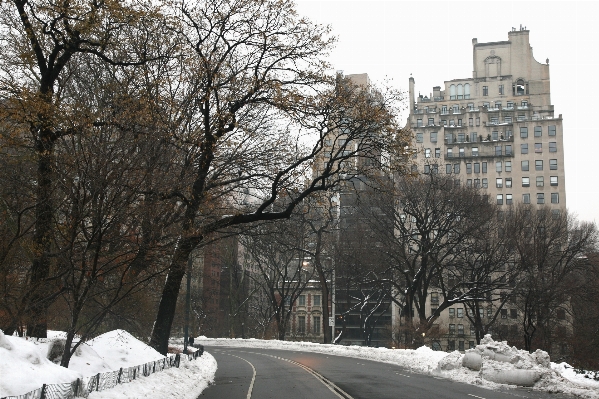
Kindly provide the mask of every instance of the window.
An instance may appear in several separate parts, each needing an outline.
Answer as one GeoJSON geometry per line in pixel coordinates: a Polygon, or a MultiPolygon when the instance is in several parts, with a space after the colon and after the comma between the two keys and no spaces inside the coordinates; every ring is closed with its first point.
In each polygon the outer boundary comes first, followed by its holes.
{"type": "Polygon", "coordinates": [[[424,174],[430,174],[431,170],[430,166],[431,165],[427,164],[425,165],[424,166],[424,174]]]}
{"type": "Polygon", "coordinates": [[[453,111],[451,111],[455,114],[461,113],[459,111],[459,105],[453,105],[453,111]]]}
{"type": "Polygon", "coordinates": [[[534,137],[541,137],[542,135],[542,127],[540,126],[535,126],[534,129],[534,137]]]}
{"type": "Polygon", "coordinates": [[[506,145],[505,148],[505,155],[511,156],[512,154],[512,146],[510,145],[506,145]]]}
{"type": "MultiPolygon", "coordinates": [[[[493,141],[497,141],[499,138],[498,131],[493,131],[492,134],[492,139],[493,141]]],[[[497,123],[497,121],[494,122],[497,123]]]]}
{"type": "Polygon", "coordinates": [[[482,162],[482,173],[487,173],[487,162],[482,162]]]}
{"type": "Polygon", "coordinates": [[[513,109],[514,107],[514,103],[511,101],[507,101],[506,108],[509,109],[513,109]]]}
{"type": "Polygon", "coordinates": [[[503,183],[501,182],[503,182],[502,178],[497,178],[496,181],[496,186],[497,188],[501,188],[503,187],[503,183]]]}
{"type": "Polygon", "coordinates": [[[522,186],[525,187],[529,187],[530,185],[530,178],[528,177],[522,177],[522,186]]]}
{"type": "Polygon", "coordinates": [[[517,309],[510,309],[510,318],[512,319],[516,319],[517,317],[517,309]]]}
{"type": "Polygon", "coordinates": [[[524,160],[522,161],[521,162],[521,170],[524,171],[529,171],[529,162],[528,160],[524,160]]]}
{"type": "Polygon", "coordinates": [[[488,96],[488,86],[483,86],[483,96],[488,96]]]}
{"type": "Polygon", "coordinates": [[[498,86],[499,95],[504,95],[504,85],[502,84],[498,86]]]}
{"type": "Polygon", "coordinates": [[[550,170],[557,170],[558,168],[557,159],[550,159],[549,162],[550,170]]]}
{"type": "Polygon", "coordinates": [[[504,118],[504,122],[507,124],[511,124],[512,122],[512,117],[510,116],[505,116],[504,118]]]}
{"type": "Polygon", "coordinates": [[[497,194],[496,199],[496,201],[497,205],[503,205],[503,195],[501,194],[497,194]]]}
{"type": "Polygon", "coordinates": [[[497,161],[496,164],[496,172],[502,172],[503,168],[502,165],[502,161],[497,161]]]}
{"type": "Polygon", "coordinates": [[[558,176],[550,176],[550,185],[553,186],[558,186],[558,176]]]}
{"type": "Polygon", "coordinates": [[[526,127],[520,127],[520,137],[523,138],[528,138],[528,128],[526,127]]]}
{"type": "Polygon", "coordinates": [[[472,147],[472,156],[474,157],[478,157],[479,155],[479,151],[478,147],[472,147]]]}
{"type": "Polygon", "coordinates": [[[460,149],[459,147],[459,156],[460,158],[465,157],[465,148],[461,147],[460,149]]]}
{"type": "Polygon", "coordinates": [[[545,203],[544,198],[544,193],[537,193],[537,204],[543,204],[545,203]]]}
{"type": "Polygon", "coordinates": [[[425,151],[425,158],[430,158],[431,156],[431,150],[430,148],[426,148],[425,151]]]}
{"type": "Polygon", "coordinates": [[[472,143],[476,143],[478,141],[478,137],[476,132],[471,132],[470,135],[470,140],[472,143]]]}
{"type": "Polygon", "coordinates": [[[518,114],[517,117],[517,121],[524,121],[526,119],[525,114],[518,114]]]}
{"type": "Polygon", "coordinates": [[[432,292],[431,295],[431,304],[438,304],[439,302],[439,294],[436,292],[432,292]]]}
{"type": "Polygon", "coordinates": [[[417,133],[416,135],[416,139],[417,143],[423,143],[423,133],[417,133]]]}
{"type": "Polygon", "coordinates": [[[462,143],[465,142],[465,134],[463,133],[458,133],[457,137],[457,141],[458,143],[462,143]]]}
{"type": "Polygon", "coordinates": [[[438,133],[436,132],[431,132],[430,135],[430,140],[432,143],[436,143],[437,141],[438,133]]]}
{"type": "Polygon", "coordinates": [[[505,171],[507,172],[511,172],[512,170],[512,166],[511,161],[505,161],[505,171]]]}
{"type": "Polygon", "coordinates": [[[417,173],[418,171],[418,166],[416,164],[412,164],[411,168],[411,172],[413,173],[417,173]]]}
{"type": "Polygon", "coordinates": [[[505,181],[505,187],[507,188],[511,188],[512,186],[512,178],[506,178],[505,181]]]}
{"type": "Polygon", "coordinates": [[[556,136],[556,126],[554,125],[550,125],[552,126],[548,126],[548,136],[556,136]]]}
{"type": "Polygon", "coordinates": [[[466,163],[466,172],[467,174],[471,174],[472,172],[472,163],[466,163]]]}
{"type": "Polygon", "coordinates": [[[557,152],[557,143],[555,142],[549,142],[549,152],[557,152]]]}
{"type": "Polygon", "coordinates": [[[551,193],[551,202],[552,204],[556,204],[559,203],[559,194],[557,193],[551,193]]]}
{"type": "Polygon", "coordinates": [[[474,187],[476,188],[480,188],[480,179],[474,179],[474,187]]]}
{"type": "Polygon", "coordinates": [[[441,154],[441,149],[439,148],[435,148],[435,158],[440,158],[441,154]]]}
{"type": "Polygon", "coordinates": [[[476,117],[476,126],[480,126],[480,117],[476,117]]]}
{"type": "Polygon", "coordinates": [[[530,194],[523,194],[523,203],[526,204],[530,204],[530,194]]]}
{"type": "Polygon", "coordinates": [[[540,171],[544,170],[543,169],[543,160],[535,160],[535,170],[540,171]]]}
{"type": "Polygon", "coordinates": [[[521,154],[528,154],[528,143],[524,143],[520,145],[521,147],[521,154]]]}
{"type": "Polygon", "coordinates": [[[457,126],[462,126],[462,119],[458,119],[457,126]]]}
{"type": "Polygon", "coordinates": [[[452,170],[452,165],[450,164],[446,164],[446,172],[447,174],[451,174],[452,170]]]}
{"type": "MultiPolygon", "coordinates": [[[[476,347],[475,342],[476,341],[469,341],[469,349],[474,349],[476,347]]],[[[475,333],[476,332],[472,332],[472,326],[471,329],[471,335],[474,335],[475,333]]]]}
{"type": "Polygon", "coordinates": [[[421,119],[417,119],[417,127],[422,127],[423,125],[423,120],[421,119]]]}
{"type": "Polygon", "coordinates": [[[502,148],[500,145],[498,146],[493,147],[495,148],[495,155],[497,156],[501,156],[502,154],[502,148]]]}
{"type": "Polygon", "coordinates": [[[430,126],[434,126],[434,118],[428,118],[428,125],[430,126]]]}
{"type": "MultiPolygon", "coordinates": [[[[450,340],[449,342],[448,340],[448,351],[455,351],[455,342],[454,340],[450,340]]],[[[455,332],[455,327],[454,330],[455,332]]]]}
{"type": "Polygon", "coordinates": [[[480,163],[476,162],[475,164],[474,162],[474,173],[480,173],[480,163]]]}
{"type": "Polygon", "coordinates": [[[500,314],[501,314],[501,318],[503,319],[507,319],[508,314],[508,310],[506,309],[501,309],[500,314]]]}
{"type": "Polygon", "coordinates": [[[438,166],[438,164],[435,164],[431,165],[432,172],[433,174],[437,174],[439,169],[438,166]]]}
{"type": "Polygon", "coordinates": [[[314,316],[313,319],[313,333],[316,334],[320,334],[321,330],[320,316],[314,316]]]}
{"type": "Polygon", "coordinates": [[[482,181],[482,188],[488,188],[488,180],[487,178],[483,178],[482,181]]]}
{"type": "Polygon", "coordinates": [[[472,179],[467,179],[466,182],[466,187],[471,188],[472,186],[472,179]]]}
{"type": "Polygon", "coordinates": [[[444,114],[448,113],[447,105],[442,105],[441,113],[444,114]]]}
{"type": "Polygon", "coordinates": [[[535,145],[534,152],[537,153],[542,153],[542,143],[535,143],[534,147],[535,145]]]}
{"type": "Polygon", "coordinates": [[[544,177],[542,176],[537,176],[536,179],[536,187],[543,187],[544,185],[544,177]]]}
{"type": "Polygon", "coordinates": [[[511,194],[506,194],[506,205],[512,205],[513,203],[513,195],[511,194]]]}
{"type": "Polygon", "coordinates": [[[459,174],[460,172],[460,164],[454,164],[454,171],[453,169],[454,174],[459,174]]]}
{"type": "Polygon", "coordinates": [[[447,158],[452,158],[453,156],[453,149],[451,148],[447,148],[447,158]]]}
{"type": "Polygon", "coordinates": [[[297,330],[298,334],[305,334],[305,326],[306,328],[305,316],[298,316],[298,326],[297,330]]]}
{"type": "MultiPolygon", "coordinates": [[[[463,324],[459,324],[458,323],[457,328],[458,335],[463,336],[464,334],[464,326],[463,324]]],[[[463,346],[463,341],[460,341],[461,345],[463,346]]],[[[463,348],[462,349],[459,350],[463,350],[463,348]]]]}
{"type": "Polygon", "coordinates": [[[459,318],[463,318],[463,308],[458,308],[457,311],[457,317],[459,318]]]}
{"type": "Polygon", "coordinates": [[[305,306],[305,295],[300,295],[298,299],[298,306],[305,306]]]}
{"type": "MultiPolygon", "coordinates": [[[[455,317],[455,308],[449,308],[449,317],[451,318],[455,317]]],[[[455,329],[455,326],[454,327],[455,329]]]]}
{"type": "Polygon", "coordinates": [[[321,296],[319,295],[313,295],[313,298],[314,306],[321,306],[321,296]]]}
{"type": "Polygon", "coordinates": [[[474,118],[469,118],[468,123],[469,127],[473,127],[474,126],[473,119],[474,118]]]}

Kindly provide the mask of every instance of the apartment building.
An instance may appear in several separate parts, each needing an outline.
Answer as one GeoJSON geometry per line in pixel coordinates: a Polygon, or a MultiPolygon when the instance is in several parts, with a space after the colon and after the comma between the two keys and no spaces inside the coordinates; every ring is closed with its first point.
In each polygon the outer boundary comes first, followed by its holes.
{"type": "Polygon", "coordinates": [[[415,78],[409,78],[410,112],[408,123],[413,132],[418,153],[412,164],[412,171],[453,174],[460,184],[482,188],[489,198],[505,211],[518,202],[551,206],[556,212],[566,209],[562,115],[555,115],[550,99],[549,59],[544,64],[535,60],[529,41],[529,31],[522,28],[508,32],[508,41],[481,43],[473,38],[473,77],[445,81],[443,86],[435,86],[430,96],[415,96],[415,78]]]}
{"type": "MultiPolygon", "coordinates": [[[[508,213],[516,203],[550,206],[552,212],[558,213],[566,209],[562,114],[555,116],[550,97],[549,59],[541,63],[534,59],[528,30],[511,28],[507,41],[480,43],[473,38],[473,77],[445,81],[443,86],[435,86],[429,96],[415,95],[415,78],[409,78],[410,111],[408,126],[412,129],[417,150],[411,168],[413,172],[446,174],[453,176],[456,184],[480,188],[498,207],[498,212],[508,213]]],[[[466,350],[475,344],[474,332],[467,316],[468,309],[463,305],[455,305],[442,313],[429,339],[425,338],[425,343],[437,350],[466,350]]],[[[502,310],[500,318],[493,328],[494,337],[500,339],[519,335],[520,316],[516,307],[509,304],[502,310]]],[[[428,306],[437,307],[439,293],[431,291],[428,306]]],[[[493,316],[494,308],[489,305],[489,309],[481,309],[481,318],[493,316]]]]}

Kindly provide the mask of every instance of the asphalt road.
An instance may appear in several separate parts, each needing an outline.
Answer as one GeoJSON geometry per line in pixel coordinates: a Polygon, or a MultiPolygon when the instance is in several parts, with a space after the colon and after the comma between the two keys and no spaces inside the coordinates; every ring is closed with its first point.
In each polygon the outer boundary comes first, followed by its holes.
{"type": "Polygon", "coordinates": [[[566,395],[535,392],[523,388],[494,391],[433,376],[416,373],[391,364],[331,355],[291,351],[251,348],[208,347],[204,349],[214,356],[218,364],[214,385],[207,388],[198,399],[257,399],[280,398],[290,399],[381,398],[439,399],[444,398],[477,399],[548,398],[559,399],[572,397],[566,395]]]}

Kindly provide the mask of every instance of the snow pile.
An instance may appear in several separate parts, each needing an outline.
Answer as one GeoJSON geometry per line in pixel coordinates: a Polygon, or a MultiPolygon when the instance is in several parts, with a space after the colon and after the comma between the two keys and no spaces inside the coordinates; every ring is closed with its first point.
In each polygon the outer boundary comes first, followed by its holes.
{"type": "Polygon", "coordinates": [[[576,372],[574,367],[567,363],[563,362],[558,364],[554,363],[551,364],[552,369],[564,377],[571,381],[578,383],[578,384],[599,390],[599,380],[595,379],[597,374],[593,372],[583,372],[585,373],[576,372]]]}
{"type": "MultiPolygon", "coordinates": [[[[27,340],[23,338],[6,336],[0,331],[0,397],[21,395],[39,388],[44,384],[68,383],[80,378],[110,371],[117,370],[121,367],[131,367],[163,358],[159,353],[123,330],[109,332],[80,345],[71,359],[68,369],[60,366],[61,348],[64,348],[66,333],[49,331],[48,339],[34,340],[27,340]],[[56,364],[49,360],[48,356],[52,358],[56,364]]],[[[186,356],[182,356],[179,368],[173,368],[117,386],[109,390],[91,393],[89,397],[94,399],[111,398],[131,398],[154,397],[195,398],[213,381],[217,366],[214,358],[206,353],[195,360],[189,361],[186,356]]]]}
{"type": "Polygon", "coordinates": [[[31,342],[17,337],[5,336],[0,329],[0,397],[19,395],[39,388],[44,384],[68,383],[82,377],[81,373],[77,372],[76,370],[66,369],[53,363],[45,357],[45,353],[40,353],[38,346],[31,342]]]}

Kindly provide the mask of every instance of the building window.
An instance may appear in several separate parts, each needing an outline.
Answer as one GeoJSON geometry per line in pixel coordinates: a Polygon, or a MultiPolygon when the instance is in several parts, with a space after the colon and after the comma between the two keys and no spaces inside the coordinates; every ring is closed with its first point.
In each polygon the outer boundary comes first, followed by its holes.
{"type": "Polygon", "coordinates": [[[551,159],[549,160],[550,170],[557,170],[558,168],[557,159],[551,159]]]}
{"type": "Polygon", "coordinates": [[[530,185],[530,178],[528,177],[522,177],[522,187],[529,187],[530,185]]]}
{"type": "Polygon", "coordinates": [[[446,164],[446,172],[447,174],[451,174],[452,170],[452,165],[450,164],[446,164]]]}
{"type": "Polygon", "coordinates": [[[418,171],[418,166],[416,164],[412,164],[411,168],[411,172],[413,173],[417,173],[418,171]]]}
{"type": "Polygon", "coordinates": [[[488,86],[483,86],[483,96],[488,96],[488,86]]]}
{"type": "Polygon", "coordinates": [[[513,195],[511,194],[506,194],[506,205],[512,205],[513,201],[513,195]]]}
{"type": "MultiPolygon", "coordinates": [[[[459,324],[458,323],[457,328],[458,335],[464,335],[464,326],[463,324],[459,324]]],[[[458,311],[458,317],[460,317],[459,314],[459,308],[458,311]]]]}
{"type": "Polygon", "coordinates": [[[512,186],[512,178],[506,178],[505,181],[505,187],[507,188],[511,188],[512,186]]]}
{"type": "Polygon", "coordinates": [[[460,148],[459,149],[459,156],[460,158],[465,157],[465,149],[466,148],[462,147],[460,148]]]}
{"type": "Polygon", "coordinates": [[[528,143],[524,143],[520,145],[521,147],[521,154],[528,154],[528,143]]]}
{"type": "Polygon", "coordinates": [[[524,121],[526,118],[525,114],[518,114],[517,117],[517,121],[524,121]]]}
{"type": "Polygon", "coordinates": [[[453,308],[449,308],[449,317],[451,318],[455,317],[455,309],[453,308]]]}
{"type": "Polygon", "coordinates": [[[453,169],[454,174],[459,174],[460,172],[460,164],[454,164],[454,171],[453,169]]]}
{"type": "Polygon", "coordinates": [[[441,153],[441,149],[439,148],[435,148],[435,158],[440,158],[441,153]]]}
{"type": "Polygon", "coordinates": [[[431,295],[431,304],[433,304],[437,305],[439,302],[439,294],[436,292],[432,292],[431,295]]]}
{"type": "Polygon", "coordinates": [[[550,185],[553,186],[558,186],[558,176],[550,176],[550,185]]]}
{"type": "Polygon", "coordinates": [[[542,135],[542,127],[540,126],[535,126],[534,129],[534,137],[541,137],[542,135]]]}
{"type": "Polygon", "coordinates": [[[480,163],[476,162],[475,164],[474,162],[474,173],[480,173],[480,163]]]}
{"type": "Polygon", "coordinates": [[[528,101],[526,100],[522,100],[521,103],[521,107],[528,107],[528,101]]]}
{"type": "Polygon", "coordinates": [[[542,153],[542,143],[535,143],[535,150],[534,148],[535,153],[542,153]]]}
{"type": "Polygon", "coordinates": [[[503,195],[501,194],[497,194],[496,199],[496,201],[497,205],[503,205],[503,195]]]}
{"type": "Polygon", "coordinates": [[[305,334],[305,330],[306,324],[305,316],[298,316],[298,326],[297,330],[298,334],[305,334]]]}
{"type": "Polygon", "coordinates": [[[544,193],[537,193],[537,204],[543,204],[545,203],[544,198],[544,193]]]}
{"type": "Polygon", "coordinates": [[[478,157],[479,155],[479,151],[478,147],[472,147],[472,156],[474,157],[478,157]]]}
{"type": "Polygon", "coordinates": [[[552,126],[548,126],[548,136],[556,136],[556,126],[554,125],[550,125],[552,126]]]}
{"type": "Polygon", "coordinates": [[[421,119],[417,119],[417,127],[423,127],[423,120],[421,119]]]}
{"type": "Polygon", "coordinates": [[[468,123],[469,123],[469,127],[473,127],[474,125],[473,118],[469,118],[468,123]]]}
{"type": "Polygon", "coordinates": [[[447,148],[447,158],[452,158],[453,156],[453,149],[451,148],[447,148]]]}
{"type": "Polygon", "coordinates": [[[472,172],[472,163],[466,163],[466,172],[467,174],[471,174],[472,172]]]}
{"type": "Polygon", "coordinates": [[[431,171],[430,166],[431,165],[427,164],[425,165],[424,166],[424,174],[430,174],[431,171]]]}
{"type": "Polygon", "coordinates": [[[417,143],[423,143],[423,133],[417,133],[416,135],[416,139],[417,143]]]}
{"type": "Polygon", "coordinates": [[[431,150],[430,148],[426,148],[425,151],[425,158],[430,158],[431,156],[431,150]]]}
{"type": "Polygon", "coordinates": [[[557,143],[555,142],[549,142],[549,152],[557,152],[557,143]]]}
{"type": "Polygon", "coordinates": [[[503,187],[503,183],[501,182],[503,182],[502,178],[496,178],[496,186],[497,188],[501,188],[503,187]]]}
{"type": "Polygon", "coordinates": [[[510,156],[512,155],[512,146],[510,145],[506,145],[505,148],[505,155],[510,156]]]}
{"type": "Polygon", "coordinates": [[[502,148],[500,145],[498,146],[493,147],[495,148],[495,156],[501,156],[502,154],[502,148]]]}
{"type": "Polygon", "coordinates": [[[474,179],[474,187],[476,188],[480,188],[480,179],[474,179]]]}
{"type": "Polygon", "coordinates": [[[526,127],[520,127],[520,137],[523,138],[528,138],[528,128],[526,127]]]}
{"type": "Polygon", "coordinates": [[[526,204],[530,204],[530,194],[523,194],[523,203],[526,204]]]}
{"type": "Polygon", "coordinates": [[[434,118],[428,118],[428,125],[430,126],[434,126],[434,118]]]}
{"type": "Polygon", "coordinates": [[[559,203],[559,194],[557,193],[551,193],[551,202],[552,204],[556,204],[559,203]]]}
{"type": "Polygon", "coordinates": [[[505,161],[505,171],[507,172],[511,172],[512,170],[512,168],[511,161],[505,161]]]}
{"type": "Polygon", "coordinates": [[[512,122],[512,117],[510,116],[505,116],[504,118],[504,122],[507,124],[511,124],[512,122]]]}
{"type": "Polygon", "coordinates": [[[502,166],[502,161],[497,161],[496,164],[496,172],[502,172],[503,167],[502,166]]]}
{"type": "MultiPolygon", "coordinates": [[[[454,340],[450,340],[449,342],[448,340],[448,351],[455,351],[455,342],[454,340]]],[[[455,332],[455,327],[454,330],[455,332]]]]}
{"type": "Polygon", "coordinates": [[[542,176],[537,176],[536,179],[536,186],[539,187],[543,187],[544,185],[544,177],[542,176]]]}
{"type": "Polygon", "coordinates": [[[510,309],[510,318],[512,319],[516,319],[517,317],[517,309],[510,309]]]}
{"type": "Polygon", "coordinates": [[[448,112],[448,110],[447,105],[442,105],[441,112],[443,114],[447,114],[448,112]]]}
{"type": "Polygon", "coordinates": [[[298,306],[305,306],[305,295],[300,295],[298,299],[298,306]]]}
{"type": "Polygon", "coordinates": [[[504,95],[504,85],[502,84],[498,86],[499,94],[500,95],[504,95]]]}
{"type": "Polygon", "coordinates": [[[540,171],[544,170],[543,169],[543,160],[535,160],[535,170],[540,171]]]}
{"type": "Polygon", "coordinates": [[[513,109],[514,107],[514,103],[511,101],[507,101],[506,108],[509,109],[513,109]]]}
{"type": "Polygon", "coordinates": [[[506,309],[501,309],[500,313],[501,315],[501,319],[507,319],[508,314],[508,310],[506,309]]]}
{"type": "Polygon", "coordinates": [[[482,173],[487,173],[487,162],[482,162],[482,173]]]}
{"type": "Polygon", "coordinates": [[[524,171],[529,171],[529,162],[528,160],[524,160],[522,161],[521,162],[521,170],[524,171]]]}
{"type": "Polygon", "coordinates": [[[476,126],[480,126],[480,117],[476,117],[476,126]]]}
{"type": "Polygon", "coordinates": [[[319,335],[321,331],[321,327],[320,316],[314,316],[313,319],[313,333],[319,335]]]}
{"type": "Polygon", "coordinates": [[[319,295],[313,295],[314,306],[321,306],[321,296],[319,295]]]}
{"type": "Polygon", "coordinates": [[[472,179],[467,179],[466,184],[467,182],[466,187],[471,188],[472,186],[472,179]]]}
{"type": "Polygon", "coordinates": [[[488,180],[487,178],[483,178],[482,181],[482,188],[488,188],[488,180]]]}

